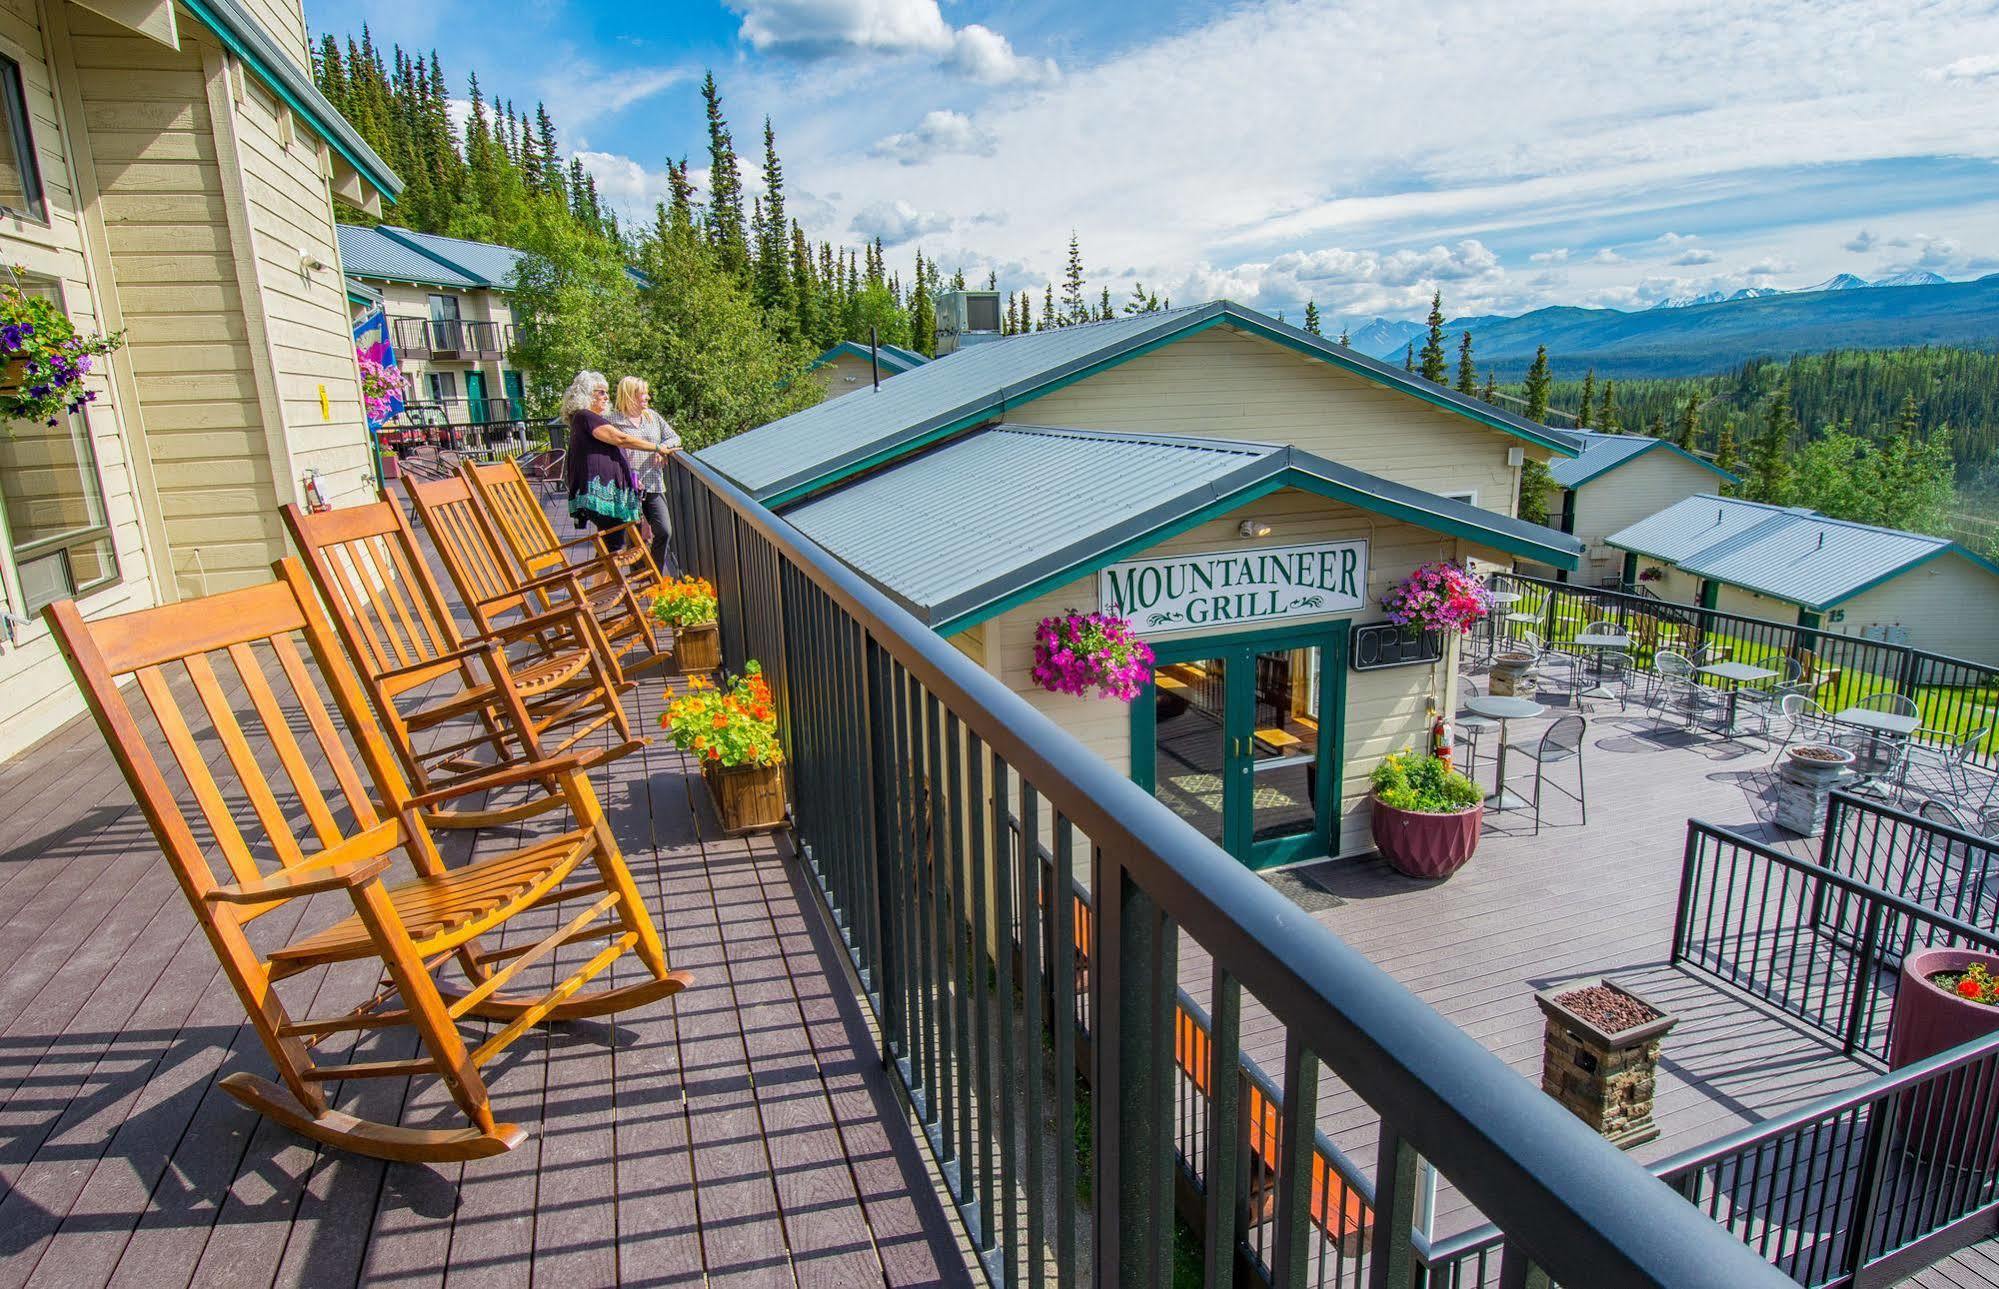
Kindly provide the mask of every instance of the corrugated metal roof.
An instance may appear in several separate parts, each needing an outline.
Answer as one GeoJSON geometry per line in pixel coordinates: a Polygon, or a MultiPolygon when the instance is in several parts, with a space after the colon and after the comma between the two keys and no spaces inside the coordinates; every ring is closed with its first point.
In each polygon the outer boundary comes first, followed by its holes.
{"type": "Polygon", "coordinates": [[[384,298],[382,291],[350,275],[344,278],[344,284],[350,301],[370,307],[381,304],[384,298]]]}
{"type": "Polygon", "coordinates": [[[909,367],[920,366],[932,360],[928,357],[911,349],[893,345],[882,345],[882,349],[895,355],[909,367]]]}
{"type": "Polygon", "coordinates": [[[527,256],[525,252],[510,247],[426,233],[391,225],[383,225],[380,230],[386,237],[442,260],[465,275],[477,279],[492,288],[506,290],[511,288],[516,264],[527,256]]]}
{"type": "Polygon", "coordinates": [[[478,289],[486,285],[485,281],[443,263],[385,235],[375,228],[341,224],[336,226],[343,270],[356,277],[478,289]]]}
{"type": "MultiPolygon", "coordinates": [[[[881,367],[885,375],[899,374],[931,361],[921,354],[892,345],[879,345],[881,367]]],[[[863,361],[872,361],[869,347],[856,341],[842,340],[822,352],[810,365],[810,369],[816,369],[843,355],[853,356],[863,361]]]]}
{"type": "Polygon", "coordinates": [[[1575,450],[1567,435],[1535,424],[1226,300],[1016,336],[972,346],[906,373],[876,389],[836,398],[701,450],[700,457],[761,501],[780,504],[859,469],[921,446],[940,435],[966,429],[1097,367],[1222,322],[1273,340],[1501,430],[1571,455],[1575,450]]]}
{"type": "Polygon", "coordinates": [[[1684,571],[1817,610],[1831,606],[1945,551],[1953,551],[1991,570],[1991,564],[1945,538],[1838,520],[1808,510],[1702,495],[1681,502],[1609,537],[1608,544],[1667,560],[1684,571]]]}
{"type": "Polygon", "coordinates": [[[1581,448],[1581,455],[1573,459],[1555,461],[1549,467],[1550,475],[1559,487],[1575,489],[1655,449],[1679,455],[1732,482],[1739,482],[1736,476],[1703,457],[1687,452],[1671,443],[1651,436],[1570,430],[1564,432],[1581,448]]]}
{"type": "Polygon", "coordinates": [[[984,619],[1012,597],[1086,573],[1132,542],[1150,538],[1254,487],[1298,486],[1354,505],[1503,549],[1527,550],[1572,566],[1580,548],[1574,539],[1545,528],[1400,485],[1286,446],[1188,437],[1006,425],[972,433],[797,506],[785,518],[927,622],[948,629],[984,619]]]}

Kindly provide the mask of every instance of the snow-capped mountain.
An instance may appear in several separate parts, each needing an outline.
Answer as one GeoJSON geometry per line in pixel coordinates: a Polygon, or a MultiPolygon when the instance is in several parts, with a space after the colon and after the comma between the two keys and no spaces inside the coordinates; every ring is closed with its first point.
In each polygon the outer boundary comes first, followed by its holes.
{"type": "Polygon", "coordinates": [[[1945,284],[1948,280],[1940,275],[1926,270],[1911,270],[1892,276],[1874,280],[1870,285],[1876,287],[1923,286],[1945,284]]]}
{"type": "Polygon", "coordinates": [[[1410,340],[1426,334],[1426,326],[1410,321],[1393,321],[1377,317],[1362,326],[1350,329],[1350,343],[1352,348],[1364,353],[1377,356],[1401,352],[1410,340]]]}
{"type": "Polygon", "coordinates": [[[1922,286],[1944,284],[1949,280],[1937,274],[1923,270],[1912,270],[1870,281],[1849,273],[1841,273],[1818,284],[1791,291],[1776,287],[1744,287],[1731,292],[1715,291],[1700,294],[1673,296],[1659,300],[1649,308],[1656,309],[1679,308],[1787,294],[1853,290],[1885,287],[1922,286]]]}
{"type": "Polygon", "coordinates": [[[1842,272],[1818,284],[1800,289],[1800,293],[1864,289],[1876,284],[1850,273],[1842,272]]]}

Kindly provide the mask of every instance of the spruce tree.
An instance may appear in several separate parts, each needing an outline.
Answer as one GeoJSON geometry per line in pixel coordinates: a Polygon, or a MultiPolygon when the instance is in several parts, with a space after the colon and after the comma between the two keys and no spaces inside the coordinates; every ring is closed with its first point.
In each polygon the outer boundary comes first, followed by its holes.
{"type": "Polygon", "coordinates": [[[1655,412],[1645,428],[1647,436],[1656,439],[1666,439],[1668,432],[1668,426],[1663,412],[1655,412]]]}
{"type": "Polygon", "coordinates": [[[706,113],[710,163],[707,220],[709,242],[723,268],[740,278],[747,275],[749,267],[741,184],[732,138],[721,109],[721,98],[711,71],[705,75],[701,91],[706,113]]]}
{"type": "Polygon", "coordinates": [[[1043,309],[1038,329],[1047,330],[1063,325],[1056,309],[1054,290],[1051,282],[1045,285],[1043,309]]]}
{"type": "Polygon", "coordinates": [[[1523,415],[1529,420],[1546,425],[1549,412],[1549,397],[1552,383],[1546,345],[1537,346],[1537,354],[1527,374],[1525,382],[1526,406],[1523,415]]]}
{"type": "Polygon", "coordinates": [[[1595,387],[1595,378],[1594,367],[1587,369],[1580,400],[1580,404],[1575,423],[1577,429],[1586,430],[1592,427],[1594,413],[1593,406],[1595,387]]]}
{"type": "Polygon", "coordinates": [[[916,253],[916,266],[909,306],[913,347],[927,356],[934,356],[936,347],[936,320],[925,263],[919,247],[916,253]]]}
{"type": "MultiPolygon", "coordinates": [[[[1736,473],[1740,464],[1739,451],[1736,436],[1736,421],[1731,417],[1724,421],[1718,438],[1715,459],[1717,467],[1730,473],[1736,473]]],[[[1727,495],[1732,489],[1733,485],[1724,483],[1721,490],[1727,495]]]]}
{"type": "Polygon", "coordinates": [[[1789,455],[1796,422],[1791,410],[1788,386],[1780,386],[1767,407],[1763,431],[1751,446],[1743,494],[1749,499],[1775,505],[1786,504],[1790,494],[1791,470],[1789,455]]]}
{"type": "Polygon", "coordinates": [[[1414,373],[1416,371],[1415,350],[1413,340],[1406,345],[1404,368],[1406,372],[1414,373]]]}
{"type": "Polygon", "coordinates": [[[1302,326],[1304,330],[1314,335],[1321,335],[1321,319],[1314,300],[1308,300],[1304,314],[1302,326]]]}
{"type": "Polygon", "coordinates": [[[1461,332],[1455,389],[1460,393],[1469,396],[1475,395],[1477,391],[1477,370],[1473,352],[1473,341],[1471,331],[1461,332]]]}
{"type": "Polygon", "coordinates": [[[1498,406],[1498,399],[1495,374],[1488,368],[1480,398],[1489,405],[1498,406]]]}
{"type": "Polygon", "coordinates": [[[1074,325],[1089,321],[1089,311],[1084,295],[1084,266],[1080,252],[1077,235],[1072,228],[1065,271],[1064,285],[1061,298],[1062,312],[1060,320],[1062,325],[1074,325]]]}
{"type": "Polygon", "coordinates": [[[790,251],[791,285],[791,302],[794,314],[794,330],[796,335],[817,347],[820,330],[817,303],[818,288],[814,276],[814,264],[810,245],[799,223],[794,219],[791,223],[790,251]]]}
{"type": "Polygon", "coordinates": [[[1426,341],[1421,353],[1420,371],[1424,378],[1435,384],[1442,385],[1446,383],[1447,369],[1443,338],[1443,316],[1441,308],[1441,291],[1433,291],[1433,298],[1427,321],[1426,341]]]}
{"type": "Polygon", "coordinates": [[[1696,450],[1699,432],[1701,399],[1698,391],[1690,392],[1678,419],[1673,442],[1681,450],[1691,453],[1696,450]]]}
{"type": "Polygon", "coordinates": [[[1614,382],[1606,380],[1602,392],[1595,418],[1597,427],[1602,433],[1615,434],[1622,433],[1620,414],[1615,397],[1614,382]]]}
{"type": "Polygon", "coordinates": [[[669,199],[667,207],[667,220],[669,228],[679,235],[690,235],[694,232],[693,201],[693,189],[688,174],[687,160],[683,157],[677,165],[669,158],[667,169],[669,189],[669,199]]]}
{"type": "Polygon", "coordinates": [[[1339,337],[1338,344],[1344,348],[1351,348],[1350,333],[1347,327],[1343,324],[1342,330],[1339,337]]]}
{"type": "Polygon", "coordinates": [[[1097,315],[1100,320],[1109,320],[1115,316],[1108,286],[1102,288],[1097,315]]]}
{"type": "Polygon", "coordinates": [[[789,222],[785,214],[783,169],[776,150],[774,132],[770,118],[765,118],[763,136],[764,152],[762,173],[765,191],[762,195],[751,298],[773,318],[781,319],[780,332],[794,334],[796,317],[790,297],[791,269],[787,233],[789,222]]]}

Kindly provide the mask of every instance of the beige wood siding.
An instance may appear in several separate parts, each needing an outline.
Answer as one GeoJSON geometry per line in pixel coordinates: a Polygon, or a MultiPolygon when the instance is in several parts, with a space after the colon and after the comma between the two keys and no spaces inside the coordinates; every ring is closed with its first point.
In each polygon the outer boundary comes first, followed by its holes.
{"type": "MultiPolygon", "coordinates": [[[[115,301],[89,247],[83,211],[90,183],[70,145],[75,123],[66,112],[54,62],[67,43],[61,30],[48,28],[42,6],[33,0],[0,0],[0,51],[19,63],[48,215],[47,224],[0,215],[0,254],[32,275],[58,283],[66,310],[82,329],[117,330],[115,301]]],[[[108,360],[109,380],[103,374],[89,382],[99,397],[83,414],[95,453],[120,582],[84,598],[81,607],[90,618],[148,607],[157,601],[123,401],[123,382],[129,382],[129,356],[120,353],[108,360]]],[[[82,710],[81,698],[45,627],[38,621],[20,629],[13,643],[0,642],[0,760],[12,756],[82,710]]],[[[17,612],[25,601],[0,529],[0,578],[5,606],[17,612]]],[[[24,428],[0,433],[34,433],[24,428]]]]}
{"type": "MultiPolygon", "coordinates": [[[[1361,537],[1370,541],[1368,605],[1350,616],[1354,622],[1381,621],[1378,601],[1389,585],[1420,563],[1467,553],[1456,541],[1434,533],[1286,489],[1151,548],[1133,558],[1210,551],[1250,550],[1234,533],[1241,517],[1252,514],[1271,525],[1272,535],[1262,543],[1270,546],[1361,537]]],[[[1369,850],[1368,775],[1384,755],[1410,746],[1425,747],[1432,720],[1427,701],[1447,695],[1454,680],[1454,654],[1448,662],[1430,667],[1405,667],[1345,675],[1346,693],[1342,795],[1335,840],[1335,854],[1355,854],[1369,850]]],[[[1130,715],[1127,704],[1047,693],[1030,677],[1033,631],[1041,618],[1073,609],[1090,611],[1098,606],[1097,579],[1091,574],[985,622],[989,671],[1126,775],[1131,768],[1130,715]]]]}
{"type": "MultiPolygon", "coordinates": [[[[873,364],[868,360],[844,353],[811,372],[812,377],[824,387],[829,398],[871,389],[873,385],[873,364]]],[[[886,380],[892,374],[884,369],[882,376],[886,380]]]]}
{"type": "Polygon", "coordinates": [[[1584,575],[1578,578],[1594,585],[1600,576],[1615,576],[1621,568],[1622,553],[1603,545],[1604,538],[1691,496],[1718,491],[1723,479],[1707,468],[1660,447],[1584,485],[1575,493],[1573,534],[1585,547],[1584,575]]]}
{"type": "Polygon", "coordinates": [[[1475,492],[1478,506],[1501,513],[1513,514],[1516,471],[1506,464],[1509,448],[1520,447],[1540,459],[1547,451],[1260,338],[1219,326],[1171,344],[1008,411],[1005,420],[1017,423],[1171,434],[1291,444],[1349,466],[1438,494],[1475,492]]]}
{"type": "Polygon", "coordinates": [[[1999,576],[1957,555],[1949,554],[1932,560],[1837,606],[1844,611],[1843,621],[1826,623],[1827,631],[1857,636],[1868,626],[1900,624],[1908,630],[1908,643],[1917,648],[1999,667],[1999,576]]]}

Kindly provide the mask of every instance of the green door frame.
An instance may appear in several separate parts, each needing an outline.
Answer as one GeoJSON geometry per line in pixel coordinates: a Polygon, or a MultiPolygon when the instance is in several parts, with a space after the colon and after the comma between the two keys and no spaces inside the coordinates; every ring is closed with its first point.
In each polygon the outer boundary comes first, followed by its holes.
{"type": "MultiPolygon", "coordinates": [[[[1345,619],[1260,631],[1174,639],[1153,645],[1158,665],[1217,658],[1225,660],[1223,731],[1223,847],[1254,870],[1329,855],[1341,797],[1350,623],[1345,619]],[[1260,652],[1316,646],[1321,650],[1314,830],[1259,843],[1253,840],[1254,753],[1247,751],[1255,707],[1253,658],[1260,652]]],[[[1156,789],[1156,686],[1150,680],[1130,706],[1131,778],[1150,793],[1156,789]]]]}
{"type": "Polygon", "coordinates": [[[468,418],[483,421],[492,419],[489,414],[489,396],[487,392],[486,374],[480,370],[470,370],[465,376],[468,418]]]}

